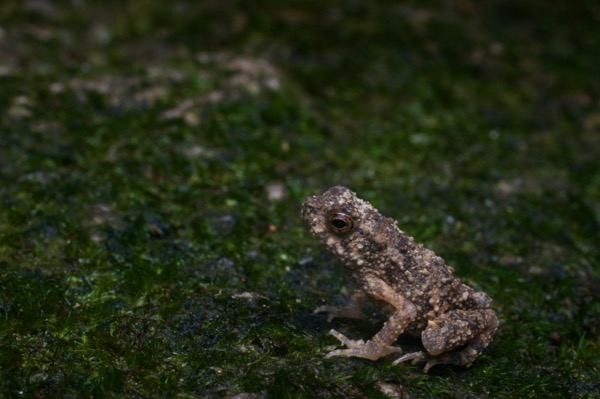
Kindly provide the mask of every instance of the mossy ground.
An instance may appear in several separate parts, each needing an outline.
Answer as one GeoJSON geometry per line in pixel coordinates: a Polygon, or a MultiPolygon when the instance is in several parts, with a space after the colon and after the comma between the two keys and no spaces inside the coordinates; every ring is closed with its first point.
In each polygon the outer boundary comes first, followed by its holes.
{"type": "MultiPolygon", "coordinates": [[[[246,397],[589,398],[599,395],[600,319],[600,7],[594,2],[490,1],[412,2],[359,1],[251,2],[57,1],[2,1],[0,15],[0,397],[242,397],[246,397]],[[323,356],[336,341],[326,334],[331,325],[311,311],[322,303],[343,303],[346,284],[342,271],[304,228],[297,212],[303,199],[334,184],[348,185],[449,262],[466,282],[491,294],[502,324],[495,341],[471,369],[441,366],[424,376],[421,367],[323,356]]],[[[353,337],[369,338],[380,325],[339,320],[332,325],[353,337]]],[[[406,347],[419,343],[401,339],[406,347]]]]}

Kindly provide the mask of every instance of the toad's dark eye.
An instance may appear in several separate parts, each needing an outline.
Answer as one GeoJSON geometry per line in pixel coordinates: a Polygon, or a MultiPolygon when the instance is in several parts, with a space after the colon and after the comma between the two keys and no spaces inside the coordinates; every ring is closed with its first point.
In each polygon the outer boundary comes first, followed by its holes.
{"type": "Polygon", "coordinates": [[[348,215],[344,213],[339,212],[335,212],[328,215],[328,226],[332,232],[338,235],[343,235],[347,234],[352,231],[353,226],[353,222],[352,218],[348,215]]]}

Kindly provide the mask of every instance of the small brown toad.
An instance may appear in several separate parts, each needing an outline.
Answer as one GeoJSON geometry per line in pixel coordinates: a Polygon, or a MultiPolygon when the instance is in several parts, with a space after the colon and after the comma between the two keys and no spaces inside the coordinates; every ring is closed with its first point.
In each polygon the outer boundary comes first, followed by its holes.
{"type": "Polygon", "coordinates": [[[355,318],[365,317],[360,309],[368,296],[391,305],[391,315],[380,331],[370,341],[352,340],[333,329],[329,332],[348,348],[330,351],[327,356],[352,356],[375,360],[393,353],[401,353],[401,348],[392,345],[401,333],[407,333],[421,337],[425,351],[406,354],[395,360],[393,364],[411,360],[415,363],[425,361],[425,373],[436,364],[455,364],[469,367],[489,344],[498,326],[498,321],[495,312],[490,308],[491,300],[489,296],[466,285],[453,275],[453,269],[432,251],[424,247],[398,228],[395,221],[382,215],[369,203],[357,197],[355,193],[343,186],[334,186],[320,196],[310,196],[302,206],[302,215],[311,232],[326,246],[343,265],[360,290],[353,295],[349,304],[345,307],[321,306],[315,312],[329,312],[329,321],[336,317],[355,318]]]}

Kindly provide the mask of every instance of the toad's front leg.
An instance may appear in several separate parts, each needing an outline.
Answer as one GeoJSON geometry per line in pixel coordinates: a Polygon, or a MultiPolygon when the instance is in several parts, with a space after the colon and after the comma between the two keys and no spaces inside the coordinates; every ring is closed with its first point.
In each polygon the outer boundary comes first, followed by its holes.
{"type": "Polygon", "coordinates": [[[326,356],[327,358],[335,356],[360,357],[371,360],[375,360],[393,353],[402,353],[401,348],[380,343],[374,340],[367,341],[366,343],[362,340],[353,340],[349,339],[344,335],[332,329],[329,333],[334,336],[344,344],[349,349],[340,349],[329,352],[326,356]]]}
{"type": "Polygon", "coordinates": [[[339,349],[329,352],[327,357],[337,356],[358,357],[375,360],[393,353],[397,353],[401,352],[401,348],[392,345],[409,324],[416,318],[416,310],[414,305],[396,292],[382,280],[374,278],[367,279],[366,293],[378,299],[387,302],[394,306],[395,310],[389,319],[378,333],[370,340],[366,342],[362,340],[352,340],[332,329],[329,333],[334,336],[348,348],[346,349],[339,349]]]}
{"type": "Polygon", "coordinates": [[[313,312],[313,314],[324,313],[329,313],[327,320],[329,323],[335,318],[366,319],[369,318],[362,312],[362,308],[365,304],[367,300],[367,295],[361,290],[354,292],[348,304],[342,307],[329,306],[327,305],[316,308],[313,312]]]}

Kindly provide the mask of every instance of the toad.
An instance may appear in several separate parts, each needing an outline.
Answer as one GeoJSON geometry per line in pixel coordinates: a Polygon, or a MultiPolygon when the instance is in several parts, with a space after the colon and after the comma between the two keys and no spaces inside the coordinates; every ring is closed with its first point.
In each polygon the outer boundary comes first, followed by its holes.
{"type": "Polygon", "coordinates": [[[328,322],[335,318],[364,318],[362,308],[368,297],[386,303],[391,315],[379,332],[367,341],[350,339],[336,330],[329,331],[347,348],[332,350],[326,357],[338,356],[357,357],[375,360],[391,354],[402,353],[401,347],[392,345],[402,333],[406,333],[420,337],[425,350],[405,354],[394,360],[393,365],[406,361],[425,362],[424,372],[428,372],[431,367],[440,364],[452,364],[470,367],[491,341],[498,326],[498,319],[491,307],[491,299],[487,294],[469,287],[453,274],[453,269],[431,250],[418,243],[399,228],[394,220],[380,214],[370,203],[359,198],[348,187],[334,186],[321,195],[309,197],[302,206],[302,216],[311,233],[329,249],[359,289],[353,294],[349,303],[344,307],[324,306],[316,308],[315,313],[329,313],[328,322]]]}

